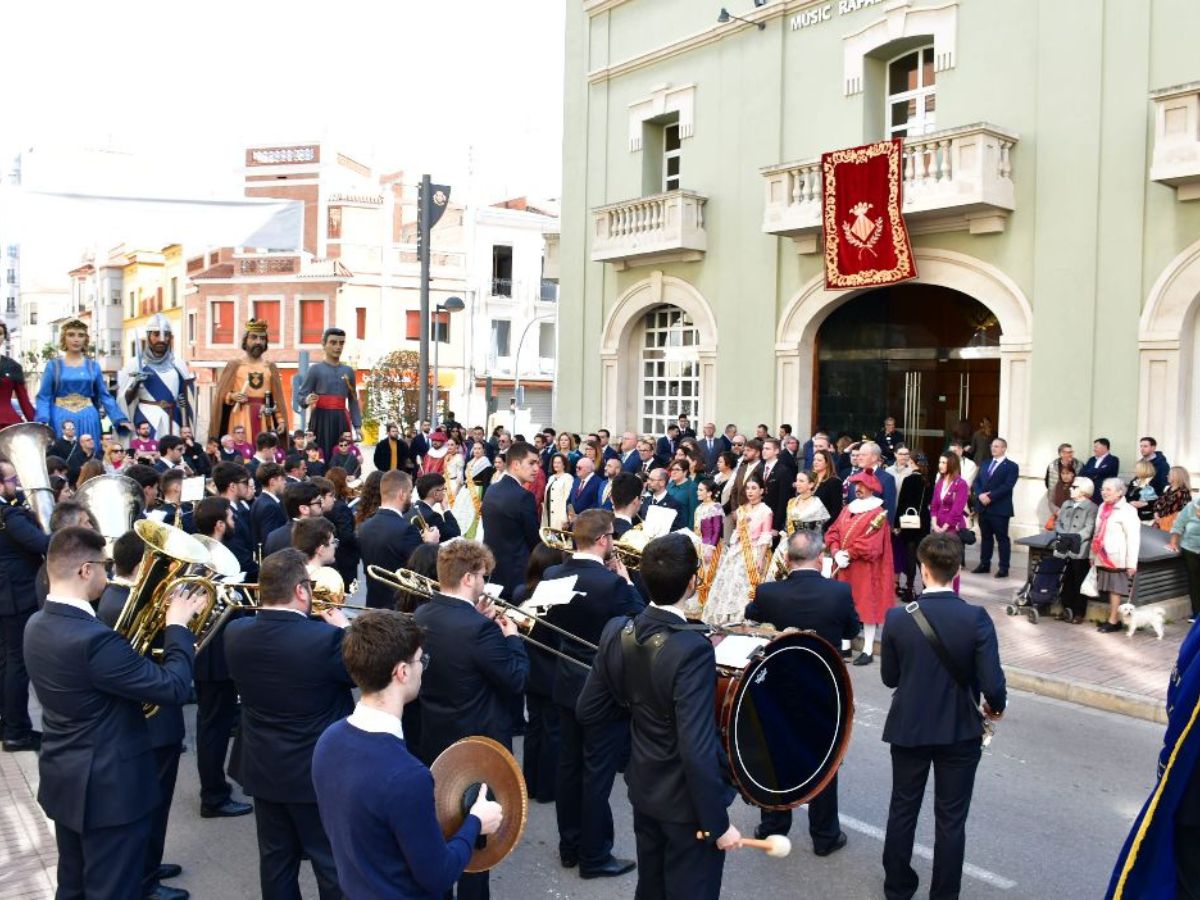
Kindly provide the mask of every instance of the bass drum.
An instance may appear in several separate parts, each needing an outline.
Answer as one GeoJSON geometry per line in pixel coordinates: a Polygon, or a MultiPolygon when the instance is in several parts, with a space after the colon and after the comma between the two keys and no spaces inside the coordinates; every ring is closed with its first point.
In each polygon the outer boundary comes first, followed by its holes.
{"type": "Polygon", "coordinates": [[[815,633],[794,631],[781,634],[740,628],[736,633],[711,635],[717,657],[717,720],[735,785],[747,802],[767,810],[792,809],[818,795],[835,775],[848,748],[854,712],[852,683],[839,652],[815,633]]]}

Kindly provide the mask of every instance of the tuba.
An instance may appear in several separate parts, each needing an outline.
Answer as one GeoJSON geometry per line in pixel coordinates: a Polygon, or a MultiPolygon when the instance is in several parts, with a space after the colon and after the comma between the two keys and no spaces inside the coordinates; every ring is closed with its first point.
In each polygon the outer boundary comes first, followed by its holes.
{"type": "Polygon", "coordinates": [[[224,623],[240,610],[253,605],[256,584],[237,581],[244,575],[240,564],[235,555],[220,541],[205,535],[198,534],[191,536],[208,551],[211,561],[203,566],[213,574],[207,585],[215,598],[209,615],[196,632],[196,652],[198,653],[207,646],[220,630],[224,623]]]}
{"type": "Polygon", "coordinates": [[[50,534],[50,520],[55,504],[53,492],[50,486],[46,457],[48,448],[54,441],[54,432],[48,425],[34,422],[24,422],[0,429],[0,456],[6,457],[15,470],[28,504],[36,520],[43,531],[50,534]]]}
{"type": "Polygon", "coordinates": [[[110,548],[117,539],[133,528],[143,508],[143,492],[139,484],[127,476],[113,473],[91,478],[81,486],[74,498],[87,508],[98,522],[100,532],[105,538],[110,548]]]}

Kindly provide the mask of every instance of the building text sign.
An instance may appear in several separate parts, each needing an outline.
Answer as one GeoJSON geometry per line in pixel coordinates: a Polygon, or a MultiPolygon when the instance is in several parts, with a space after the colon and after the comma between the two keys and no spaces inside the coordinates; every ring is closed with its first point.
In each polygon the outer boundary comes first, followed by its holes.
{"type": "Polygon", "coordinates": [[[247,150],[247,156],[246,165],[251,166],[261,166],[285,164],[299,164],[319,162],[319,146],[313,145],[299,146],[255,148],[247,150]]]}
{"type": "Polygon", "coordinates": [[[883,0],[839,0],[835,3],[831,2],[817,5],[796,14],[790,19],[790,30],[795,31],[800,30],[832,20],[837,15],[845,15],[866,7],[873,6],[883,2],[883,0]]]}

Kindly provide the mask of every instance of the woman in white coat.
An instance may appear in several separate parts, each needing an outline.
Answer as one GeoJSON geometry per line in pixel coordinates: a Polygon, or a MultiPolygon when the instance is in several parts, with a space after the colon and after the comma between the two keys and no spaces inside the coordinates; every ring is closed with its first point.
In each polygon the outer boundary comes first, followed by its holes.
{"type": "Polygon", "coordinates": [[[1101,491],[1102,503],[1097,511],[1095,528],[1091,544],[1091,554],[1096,580],[1096,589],[1100,597],[1107,597],[1110,605],[1108,620],[1097,627],[1100,632],[1113,633],[1122,630],[1118,608],[1129,598],[1137,567],[1142,530],[1137,511],[1125,500],[1126,484],[1119,477],[1104,480],[1101,491]]]}

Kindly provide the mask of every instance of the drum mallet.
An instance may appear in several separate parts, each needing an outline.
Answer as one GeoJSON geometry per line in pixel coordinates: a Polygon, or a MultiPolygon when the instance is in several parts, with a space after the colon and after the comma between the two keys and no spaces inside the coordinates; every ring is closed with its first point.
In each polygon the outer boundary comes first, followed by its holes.
{"type": "MultiPolygon", "coordinates": [[[[740,839],[738,846],[740,847],[761,850],[769,857],[776,858],[785,858],[791,853],[791,841],[784,835],[768,835],[765,839],[745,838],[740,839]]],[[[703,832],[697,832],[697,838],[703,840],[703,832]]]]}

